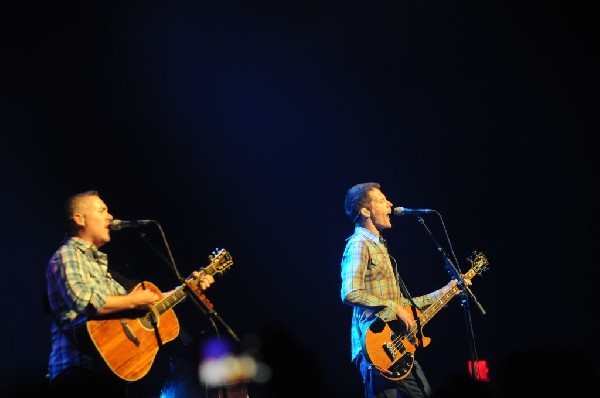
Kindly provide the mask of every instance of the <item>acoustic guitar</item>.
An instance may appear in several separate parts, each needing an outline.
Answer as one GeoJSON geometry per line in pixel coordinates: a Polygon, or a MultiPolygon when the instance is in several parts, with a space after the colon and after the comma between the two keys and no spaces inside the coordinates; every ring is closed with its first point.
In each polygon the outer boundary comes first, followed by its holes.
{"type": "MultiPolygon", "coordinates": [[[[88,350],[92,348],[92,354],[97,354],[94,359],[101,359],[113,374],[126,381],[136,381],[145,376],[150,370],[159,349],[162,345],[175,339],[179,333],[179,322],[175,313],[173,307],[183,301],[190,294],[199,295],[197,278],[190,277],[170,294],[164,296],[157,286],[150,282],[142,282],[135,286],[132,290],[149,289],[161,298],[149,310],[122,312],[90,319],[85,324],[84,332],[85,340],[88,350]]],[[[231,256],[226,250],[221,249],[209,256],[210,264],[199,270],[199,276],[212,275],[223,272],[233,264],[231,256]]]]}

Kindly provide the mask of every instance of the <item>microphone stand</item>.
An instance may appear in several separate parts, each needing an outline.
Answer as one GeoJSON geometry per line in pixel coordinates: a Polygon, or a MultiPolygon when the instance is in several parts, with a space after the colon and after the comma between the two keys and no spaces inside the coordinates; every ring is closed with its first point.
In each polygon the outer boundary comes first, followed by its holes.
{"type": "MultiPolygon", "coordinates": [[[[199,290],[190,286],[185,279],[179,273],[163,230],[159,223],[153,220],[152,223],[156,224],[160,232],[169,256],[170,260],[168,259],[153,246],[148,240],[143,232],[139,232],[140,237],[173,271],[178,279],[183,285],[188,297],[191,297],[193,303],[200,309],[202,313],[206,315],[213,328],[218,339],[221,338],[215,319],[223,326],[236,343],[240,343],[240,339],[232,329],[219,315],[212,307],[207,299],[203,298],[199,290]]],[[[217,397],[223,397],[223,389],[221,386],[217,391],[217,397]]]]}
{"type": "Polygon", "coordinates": [[[158,227],[166,247],[169,254],[170,260],[168,259],[153,246],[148,240],[143,232],[138,232],[138,234],[143,241],[171,268],[180,282],[185,285],[185,289],[188,294],[186,295],[192,298],[192,302],[207,316],[213,327],[218,337],[220,337],[218,329],[214,320],[215,319],[223,326],[234,340],[239,343],[240,339],[227,323],[225,322],[213,308],[206,304],[205,300],[199,297],[198,293],[188,286],[185,279],[180,275],[172,255],[164,233],[159,223],[153,221],[158,227]]]}
{"type": "Polygon", "coordinates": [[[224,320],[220,316],[213,308],[206,303],[206,300],[201,297],[198,292],[193,289],[186,283],[185,288],[188,293],[188,296],[192,298],[192,300],[202,311],[206,315],[208,315],[209,319],[213,326],[218,337],[220,337],[219,333],[213,318],[219,321],[219,322],[227,331],[232,338],[238,343],[241,342],[239,338],[236,334],[224,320]]]}
{"type": "Polygon", "coordinates": [[[465,321],[471,358],[471,373],[475,380],[479,380],[478,367],[477,369],[478,358],[473,327],[469,304],[469,296],[470,296],[484,316],[486,313],[470,288],[465,283],[458,264],[455,266],[450,258],[435,238],[425,223],[422,217],[417,217],[417,221],[422,225],[432,240],[436,247],[438,252],[443,256],[446,270],[453,279],[457,279],[458,283],[461,288],[461,305],[464,311],[465,321]]]}

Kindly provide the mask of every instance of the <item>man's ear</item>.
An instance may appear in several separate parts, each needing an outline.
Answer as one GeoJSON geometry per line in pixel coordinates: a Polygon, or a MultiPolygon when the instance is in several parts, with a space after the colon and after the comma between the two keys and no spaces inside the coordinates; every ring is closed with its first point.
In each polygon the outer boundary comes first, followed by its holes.
{"type": "Polygon", "coordinates": [[[75,213],[72,217],[72,218],[76,225],[83,227],[85,226],[85,216],[81,213],[75,213]]]}
{"type": "Polygon", "coordinates": [[[370,216],[370,212],[367,208],[363,207],[360,210],[361,215],[366,218],[369,218],[370,216]]]}

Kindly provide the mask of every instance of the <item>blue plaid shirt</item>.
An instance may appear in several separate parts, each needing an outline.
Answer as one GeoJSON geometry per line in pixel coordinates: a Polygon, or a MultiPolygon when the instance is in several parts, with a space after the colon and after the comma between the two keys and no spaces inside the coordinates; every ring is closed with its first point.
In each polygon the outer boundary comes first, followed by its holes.
{"type": "Polygon", "coordinates": [[[77,237],[71,237],[53,254],[46,269],[47,287],[49,305],[54,317],[54,321],[51,326],[52,348],[49,360],[49,375],[52,380],[62,371],[72,366],[78,366],[91,368],[91,358],[80,352],[72,340],[73,333],[76,327],[84,322],[88,316],[94,314],[103,307],[109,295],[117,295],[126,294],[125,288],[115,281],[107,270],[108,263],[106,254],[99,251],[96,246],[77,237]]]}
{"type": "MultiPolygon", "coordinates": [[[[387,248],[381,240],[380,236],[364,228],[357,226],[354,233],[347,241],[341,264],[341,277],[342,281],[341,298],[344,303],[353,306],[353,312],[351,334],[351,357],[353,361],[362,349],[361,343],[368,327],[373,320],[378,317],[387,322],[396,318],[396,309],[398,305],[405,306],[410,305],[408,299],[403,296],[400,290],[387,248]]],[[[418,308],[426,307],[442,297],[441,289],[426,295],[412,298],[418,308]]]]}

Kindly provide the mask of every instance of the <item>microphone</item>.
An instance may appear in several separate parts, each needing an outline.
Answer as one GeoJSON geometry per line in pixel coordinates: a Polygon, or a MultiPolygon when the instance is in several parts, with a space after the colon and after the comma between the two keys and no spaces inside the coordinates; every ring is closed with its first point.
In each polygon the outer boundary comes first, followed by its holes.
{"type": "Polygon", "coordinates": [[[409,214],[416,215],[430,213],[434,212],[434,210],[421,208],[422,209],[414,208],[397,207],[393,209],[393,214],[396,216],[401,216],[409,214]]]}
{"type": "Polygon", "coordinates": [[[109,226],[110,230],[115,231],[121,230],[121,229],[125,228],[129,228],[138,227],[142,225],[146,225],[151,223],[155,221],[151,220],[135,220],[129,221],[123,220],[116,219],[112,220],[109,226]]]}

